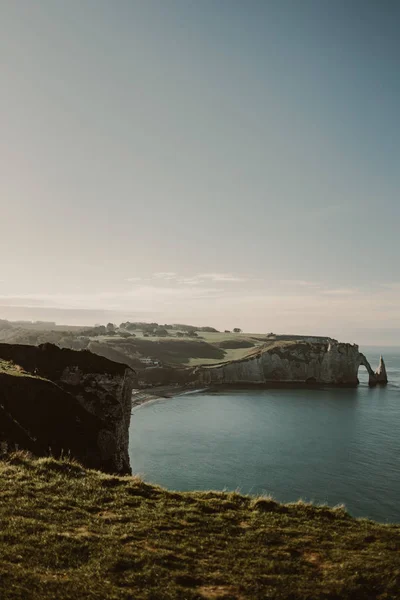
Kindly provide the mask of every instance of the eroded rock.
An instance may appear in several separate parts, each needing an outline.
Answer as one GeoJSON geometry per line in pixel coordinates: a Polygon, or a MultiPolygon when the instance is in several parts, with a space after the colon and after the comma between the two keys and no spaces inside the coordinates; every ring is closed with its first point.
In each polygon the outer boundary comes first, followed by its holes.
{"type": "Polygon", "coordinates": [[[370,384],[374,386],[376,377],[365,356],[359,352],[359,347],[353,344],[331,342],[327,343],[319,343],[299,342],[291,344],[273,346],[262,349],[243,359],[238,360],[213,366],[199,368],[197,373],[200,385],[244,385],[248,384],[269,385],[289,384],[298,385],[324,384],[333,385],[355,386],[359,383],[358,378],[358,372],[360,365],[365,365],[370,374],[370,384]]]}
{"type": "Polygon", "coordinates": [[[0,369],[0,438],[12,447],[16,444],[39,455],[51,453],[56,456],[70,454],[88,466],[109,472],[130,473],[128,449],[132,390],[136,383],[135,372],[125,365],[114,362],[86,351],[77,351],[59,348],[49,343],[38,347],[32,346],[0,344],[0,359],[16,366],[14,370],[7,368],[0,369]]]}
{"type": "Polygon", "coordinates": [[[376,371],[375,370],[375,375],[377,382],[378,383],[383,384],[387,384],[388,380],[386,368],[384,360],[382,356],[380,356],[380,360],[379,365],[376,371]]]}

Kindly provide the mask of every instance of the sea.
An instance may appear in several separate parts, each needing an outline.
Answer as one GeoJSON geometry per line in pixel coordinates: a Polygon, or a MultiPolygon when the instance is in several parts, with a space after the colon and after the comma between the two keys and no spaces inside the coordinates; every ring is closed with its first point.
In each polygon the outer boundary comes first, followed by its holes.
{"type": "Polygon", "coordinates": [[[370,518],[382,522],[400,523],[400,348],[362,348],[374,370],[378,364],[380,353],[384,356],[390,383],[385,387],[369,388],[367,371],[361,366],[359,372],[360,385],[356,388],[338,388],[246,390],[213,392],[200,391],[148,403],[133,409],[130,430],[130,459],[133,472],[143,477],[145,481],[161,485],[172,490],[237,490],[244,494],[269,495],[281,502],[305,501],[333,506],[343,504],[353,516],[370,518]]]}

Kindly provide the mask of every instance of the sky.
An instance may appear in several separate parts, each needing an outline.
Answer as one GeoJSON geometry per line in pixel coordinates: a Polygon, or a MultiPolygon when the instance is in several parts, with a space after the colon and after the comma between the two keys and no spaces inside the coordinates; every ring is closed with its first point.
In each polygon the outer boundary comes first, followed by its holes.
{"type": "Polygon", "coordinates": [[[326,335],[361,344],[400,345],[400,117],[400,2],[394,0],[101,0],[0,0],[0,318],[52,319],[60,323],[81,324],[125,320],[191,323],[245,331],[326,335]]]}

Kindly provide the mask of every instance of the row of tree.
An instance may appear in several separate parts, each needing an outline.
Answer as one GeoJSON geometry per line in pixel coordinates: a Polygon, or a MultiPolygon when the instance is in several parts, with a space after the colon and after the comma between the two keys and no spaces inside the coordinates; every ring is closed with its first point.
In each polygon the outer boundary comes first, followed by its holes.
{"type": "MultiPolygon", "coordinates": [[[[142,331],[144,335],[153,335],[159,337],[163,337],[168,336],[170,330],[176,331],[176,337],[182,337],[186,336],[193,337],[198,337],[198,332],[219,333],[217,329],[209,326],[200,327],[182,324],[169,324],[161,325],[155,322],[150,323],[140,322],[132,322],[128,321],[122,323],[118,326],[110,322],[106,325],[100,325],[98,324],[91,328],[87,329],[81,333],[88,336],[113,335],[117,334],[122,335],[128,331],[132,336],[134,331],[138,330],[142,331]]],[[[239,333],[242,331],[240,328],[234,328],[232,332],[239,333]]],[[[231,332],[225,329],[226,334],[231,332]]]]}

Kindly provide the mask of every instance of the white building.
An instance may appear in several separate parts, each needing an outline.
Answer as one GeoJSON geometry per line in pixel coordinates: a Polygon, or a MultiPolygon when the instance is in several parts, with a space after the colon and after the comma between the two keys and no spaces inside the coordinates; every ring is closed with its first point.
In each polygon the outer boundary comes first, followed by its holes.
{"type": "Polygon", "coordinates": [[[151,358],[152,357],[144,357],[139,359],[142,364],[146,366],[160,366],[160,364],[161,364],[159,360],[151,358]]]}

